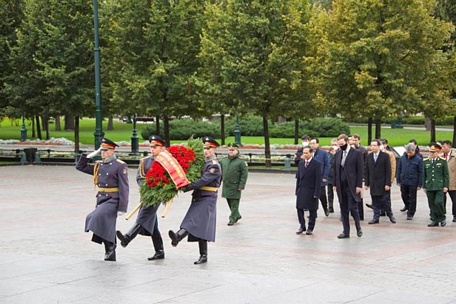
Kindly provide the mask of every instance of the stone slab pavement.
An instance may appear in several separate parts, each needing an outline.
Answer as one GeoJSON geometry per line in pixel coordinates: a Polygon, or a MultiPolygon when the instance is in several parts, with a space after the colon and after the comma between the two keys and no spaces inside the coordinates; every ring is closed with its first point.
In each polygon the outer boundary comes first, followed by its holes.
{"type": "MultiPolygon", "coordinates": [[[[117,262],[103,262],[103,247],[90,241],[92,234],[83,232],[85,216],[95,207],[95,192],[91,176],[79,172],[69,166],[1,166],[0,197],[1,201],[0,224],[0,304],[44,303],[250,303],[254,304],[281,303],[456,303],[456,224],[449,221],[446,227],[428,228],[428,209],[424,193],[419,193],[418,211],[413,221],[407,221],[405,215],[398,210],[402,207],[398,186],[393,187],[393,207],[398,223],[392,225],[386,217],[377,225],[366,225],[372,215],[371,209],[366,210],[366,219],[362,224],[365,236],[359,238],[352,232],[351,239],[336,239],[342,228],[337,201],[336,212],[325,218],[320,209],[314,236],[295,235],[298,226],[295,209],[294,185],[295,181],[293,174],[251,173],[241,203],[242,220],[234,226],[226,226],[229,212],[225,199],[219,198],[216,243],[209,243],[209,260],[207,264],[193,265],[199,254],[196,243],[181,242],[177,248],[171,246],[166,231],[178,228],[190,202],[190,193],[180,194],[175,200],[167,216],[158,221],[165,243],[166,260],[146,261],[154,252],[150,238],[139,236],[126,248],[117,248],[117,262]]],[[[139,199],[138,188],[134,182],[135,170],[130,168],[131,200],[129,209],[133,209],[139,199]]],[[[134,223],[119,217],[118,228],[125,232],[134,223]]],[[[366,192],[365,202],[371,202],[366,192]]]]}

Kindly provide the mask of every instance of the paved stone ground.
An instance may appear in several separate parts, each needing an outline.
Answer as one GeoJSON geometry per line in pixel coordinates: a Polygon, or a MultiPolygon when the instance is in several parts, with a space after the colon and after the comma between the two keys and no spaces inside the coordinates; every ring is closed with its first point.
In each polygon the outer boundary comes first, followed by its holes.
{"type": "MultiPolygon", "coordinates": [[[[366,225],[373,213],[368,209],[363,224],[364,236],[341,240],[336,238],[342,228],[337,212],[325,218],[320,209],[314,236],[295,235],[298,225],[294,207],[294,176],[290,174],[251,173],[241,204],[242,221],[231,227],[227,226],[228,208],[224,199],[219,199],[217,236],[216,243],[209,243],[209,263],[202,265],[192,265],[199,255],[196,243],[181,242],[177,248],[172,248],[166,232],[170,229],[177,229],[189,205],[190,193],[182,194],[176,199],[167,216],[159,221],[165,243],[166,260],[151,262],[146,260],[154,252],[150,238],[138,236],[127,248],[117,248],[117,262],[103,262],[103,247],[90,241],[91,234],[83,232],[85,216],[93,209],[95,202],[91,176],[80,173],[70,166],[13,166],[1,168],[0,196],[2,203],[0,222],[1,237],[0,248],[0,303],[10,304],[37,303],[249,303],[257,304],[276,303],[456,303],[456,223],[449,222],[446,227],[428,228],[428,209],[424,193],[420,192],[418,211],[413,221],[407,221],[399,210],[402,206],[398,187],[393,188],[393,207],[398,223],[392,225],[387,218],[381,218],[380,225],[366,225]]],[[[138,200],[138,188],[134,182],[135,171],[130,169],[131,197],[130,210],[138,200]]],[[[125,232],[134,222],[118,218],[118,228],[125,232]]],[[[364,201],[370,202],[368,195],[364,201]]]]}

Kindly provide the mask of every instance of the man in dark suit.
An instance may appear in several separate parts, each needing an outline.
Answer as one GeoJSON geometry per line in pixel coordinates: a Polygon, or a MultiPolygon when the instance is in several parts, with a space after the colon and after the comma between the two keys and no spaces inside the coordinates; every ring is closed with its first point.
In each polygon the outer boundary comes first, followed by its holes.
{"type": "Polygon", "coordinates": [[[395,219],[391,209],[391,201],[388,200],[386,194],[390,191],[391,185],[391,166],[390,157],[387,153],[380,151],[381,141],[376,139],[371,141],[371,153],[366,157],[366,162],[365,188],[367,191],[370,187],[373,209],[374,211],[372,220],[367,223],[372,224],[378,224],[381,210],[384,210],[392,223],[396,223],[396,219],[395,219]]]}
{"type": "Polygon", "coordinates": [[[321,181],[321,168],[322,166],[320,162],[313,158],[313,149],[309,147],[303,148],[302,161],[298,163],[298,167],[296,189],[296,206],[298,218],[300,225],[300,227],[296,234],[301,234],[305,231],[307,235],[312,235],[314,230],[318,207],[318,201],[320,197],[322,179],[321,181]],[[305,223],[304,210],[309,210],[309,221],[307,231],[305,223]]]}
{"type": "Polygon", "coordinates": [[[338,144],[340,148],[335,155],[334,164],[334,186],[336,189],[339,199],[343,227],[343,231],[338,237],[339,239],[350,238],[349,212],[350,212],[354,220],[357,231],[357,236],[361,237],[363,233],[361,229],[359,212],[358,209],[358,204],[361,200],[361,196],[364,169],[363,164],[363,156],[361,151],[351,148],[348,144],[348,136],[344,134],[338,135],[338,144]]]}

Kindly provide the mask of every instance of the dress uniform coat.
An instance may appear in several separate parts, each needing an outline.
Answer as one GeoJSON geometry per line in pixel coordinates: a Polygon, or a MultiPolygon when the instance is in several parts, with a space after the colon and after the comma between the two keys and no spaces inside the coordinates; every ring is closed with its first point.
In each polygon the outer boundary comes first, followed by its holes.
{"type": "Polygon", "coordinates": [[[298,162],[298,167],[296,189],[296,209],[318,210],[318,201],[320,196],[321,186],[322,181],[321,178],[321,163],[314,158],[313,157],[306,168],[305,165],[305,161],[298,162]]]}
{"type": "Polygon", "coordinates": [[[239,158],[239,152],[234,158],[226,157],[221,160],[220,164],[222,169],[223,175],[222,197],[230,199],[241,199],[241,191],[238,189],[244,189],[247,181],[248,175],[248,167],[245,161],[239,158]]]}
{"type": "Polygon", "coordinates": [[[430,210],[430,217],[432,222],[440,222],[445,221],[446,217],[445,215],[446,211],[444,207],[444,203],[443,198],[444,194],[443,189],[444,187],[449,188],[449,174],[447,162],[444,158],[436,157],[435,159],[427,158],[423,160],[424,166],[423,175],[424,173],[423,182],[423,187],[426,191],[426,193],[430,210]]]}
{"type": "Polygon", "coordinates": [[[86,219],[85,228],[85,232],[92,231],[94,234],[93,241],[99,243],[105,240],[115,244],[116,238],[116,229],[117,211],[126,212],[128,207],[129,192],[128,173],[128,167],[123,161],[119,160],[114,156],[94,163],[88,163],[90,159],[83,153],[80,159],[76,166],[77,170],[94,176],[94,183],[100,189],[96,196],[97,198],[96,209],[87,215],[86,219]]]}
{"type": "MultiPolygon", "coordinates": [[[[141,208],[136,219],[136,223],[140,225],[143,229],[139,232],[142,235],[150,236],[153,234],[154,228],[156,225],[157,218],[156,214],[159,207],[160,203],[154,204],[156,205],[145,207],[141,207],[141,208]]],[[[143,183],[146,175],[148,171],[154,162],[153,158],[149,156],[141,159],[137,173],[136,180],[139,187],[143,183]]]]}
{"type": "Polygon", "coordinates": [[[179,228],[186,230],[190,234],[187,241],[198,241],[199,239],[209,241],[215,241],[216,227],[216,205],[218,194],[216,189],[219,188],[221,181],[221,167],[215,156],[211,158],[207,159],[203,167],[201,178],[195,181],[188,186],[187,190],[194,190],[192,194],[192,202],[179,228]],[[209,187],[211,190],[204,190],[204,187],[209,187]]]}

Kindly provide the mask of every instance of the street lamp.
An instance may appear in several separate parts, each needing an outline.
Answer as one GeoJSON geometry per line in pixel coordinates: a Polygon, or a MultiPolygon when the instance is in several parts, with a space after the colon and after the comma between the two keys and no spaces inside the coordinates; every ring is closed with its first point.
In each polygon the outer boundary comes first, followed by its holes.
{"type": "Polygon", "coordinates": [[[23,115],[22,118],[22,124],[20,132],[21,132],[20,141],[23,142],[27,140],[27,130],[25,124],[25,119],[23,115]]]}
{"type": "Polygon", "coordinates": [[[234,133],[235,140],[235,144],[241,146],[241,133],[239,123],[239,119],[237,115],[236,116],[236,123],[234,133]]]}
{"type": "Polygon", "coordinates": [[[94,63],[95,73],[96,107],[95,113],[96,121],[96,125],[94,135],[95,143],[95,149],[99,148],[101,141],[104,136],[104,132],[102,130],[102,111],[101,106],[102,102],[101,95],[100,65],[99,33],[98,30],[99,25],[98,18],[98,0],[93,0],[94,12],[94,63]]]}
{"type": "Polygon", "coordinates": [[[131,138],[131,152],[134,156],[135,155],[139,153],[138,149],[139,147],[139,138],[137,134],[136,121],[137,114],[134,114],[133,117],[133,130],[131,138]]]}

